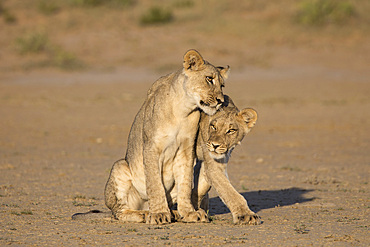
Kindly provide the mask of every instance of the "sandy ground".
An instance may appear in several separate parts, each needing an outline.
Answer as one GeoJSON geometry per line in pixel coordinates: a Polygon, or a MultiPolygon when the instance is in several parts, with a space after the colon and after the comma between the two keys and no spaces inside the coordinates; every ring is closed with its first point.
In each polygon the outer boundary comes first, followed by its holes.
{"type": "Polygon", "coordinates": [[[0,245],[73,246],[77,245],[140,246],[144,245],[205,246],[223,245],[242,246],[369,246],[369,220],[370,110],[370,73],[316,66],[306,67],[280,67],[264,69],[252,67],[232,73],[224,92],[231,96],[239,107],[253,107],[259,112],[259,119],[255,128],[234,152],[229,165],[229,176],[234,187],[248,200],[250,207],[262,217],[263,224],[258,226],[236,226],[232,224],[231,214],[218,197],[215,191],[211,191],[211,224],[191,224],[177,223],[161,226],[141,224],[125,224],[108,220],[72,221],[71,214],[95,209],[105,210],[103,192],[110,168],[114,161],[124,156],[127,137],[133,119],[144,99],[147,89],[160,75],[149,70],[118,69],[113,73],[77,72],[71,74],[40,72],[9,74],[0,76],[0,245]]]}

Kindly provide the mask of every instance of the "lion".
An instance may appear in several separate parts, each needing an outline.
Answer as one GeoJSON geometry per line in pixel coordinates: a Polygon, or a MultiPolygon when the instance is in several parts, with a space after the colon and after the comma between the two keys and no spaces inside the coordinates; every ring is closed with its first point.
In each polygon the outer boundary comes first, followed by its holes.
{"type": "Polygon", "coordinates": [[[201,118],[196,150],[197,160],[197,164],[194,170],[194,186],[192,194],[192,201],[195,209],[201,208],[207,212],[208,210],[208,192],[213,185],[221,199],[225,203],[232,213],[234,224],[248,224],[255,225],[261,223],[259,216],[249,209],[247,202],[242,195],[239,194],[231,184],[228,178],[227,170],[227,166],[231,153],[235,147],[240,144],[246,134],[250,132],[257,120],[257,114],[255,110],[248,108],[239,111],[230,98],[224,94],[224,102],[222,108],[215,114],[211,116],[201,113],[201,118]]]}
{"type": "Polygon", "coordinates": [[[195,50],[188,50],[184,56],[183,66],[180,70],[160,78],[152,85],[147,94],[145,101],[136,116],[131,128],[128,139],[127,150],[125,158],[114,163],[105,188],[105,203],[115,218],[123,222],[145,222],[149,224],[166,224],[171,222],[171,208],[176,202],[179,216],[182,222],[209,222],[206,212],[199,207],[196,211],[191,201],[193,171],[195,156],[195,144],[201,111],[208,115],[214,115],[224,101],[222,89],[228,76],[229,67],[216,67],[204,60],[200,53],[195,50]]]}

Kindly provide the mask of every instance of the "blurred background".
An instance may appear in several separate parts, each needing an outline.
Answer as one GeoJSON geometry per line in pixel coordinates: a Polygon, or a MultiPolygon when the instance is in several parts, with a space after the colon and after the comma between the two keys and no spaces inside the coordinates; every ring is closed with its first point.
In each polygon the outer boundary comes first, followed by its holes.
{"type": "Polygon", "coordinates": [[[276,1],[260,0],[256,1],[248,0],[105,0],[0,0],[0,74],[36,71],[49,71],[72,72],[79,71],[98,71],[109,72],[123,68],[147,68],[158,73],[169,72],[180,66],[183,54],[190,48],[198,49],[209,61],[218,65],[230,65],[234,71],[243,70],[247,67],[267,69],[302,66],[327,67],[337,69],[365,71],[370,63],[370,0],[286,0],[276,1]]]}

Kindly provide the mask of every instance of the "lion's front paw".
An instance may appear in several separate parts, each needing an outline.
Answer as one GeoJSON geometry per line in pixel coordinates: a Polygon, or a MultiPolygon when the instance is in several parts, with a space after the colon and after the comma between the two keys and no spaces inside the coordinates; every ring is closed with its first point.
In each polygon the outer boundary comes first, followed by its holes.
{"type": "Polygon", "coordinates": [[[253,225],[257,225],[261,224],[261,217],[254,213],[252,214],[239,215],[235,217],[234,218],[234,224],[247,225],[245,224],[253,225]]]}
{"type": "Polygon", "coordinates": [[[183,222],[190,223],[194,223],[198,222],[207,223],[209,222],[208,216],[204,210],[203,209],[199,209],[199,210],[187,213],[186,215],[182,217],[181,221],[183,222]]]}
{"type": "Polygon", "coordinates": [[[169,212],[163,212],[161,213],[149,213],[146,220],[146,223],[151,224],[166,224],[171,223],[171,213],[169,212]]]}

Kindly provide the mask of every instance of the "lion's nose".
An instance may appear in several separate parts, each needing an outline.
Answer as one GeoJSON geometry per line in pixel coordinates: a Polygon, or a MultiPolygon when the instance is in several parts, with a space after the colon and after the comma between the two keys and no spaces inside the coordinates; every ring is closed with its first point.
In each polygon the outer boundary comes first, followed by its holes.
{"type": "Polygon", "coordinates": [[[217,97],[216,100],[217,100],[217,104],[216,108],[219,109],[222,105],[224,101],[224,99],[221,99],[217,97]]]}
{"type": "Polygon", "coordinates": [[[223,103],[224,101],[224,96],[221,91],[218,96],[217,95],[216,99],[218,103],[223,103]]]}
{"type": "Polygon", "coordinates": [[[215,151],[220,145],[221,144],[218,144],[212,143],[212,146],[215,151]]]}

